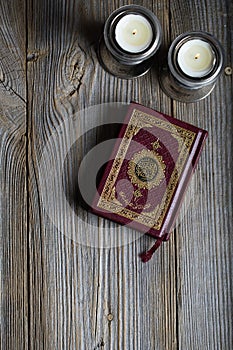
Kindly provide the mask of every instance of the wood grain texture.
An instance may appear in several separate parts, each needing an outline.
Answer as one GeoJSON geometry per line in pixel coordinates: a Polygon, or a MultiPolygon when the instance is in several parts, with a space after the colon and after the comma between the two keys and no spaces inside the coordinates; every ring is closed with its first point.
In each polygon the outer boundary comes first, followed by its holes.
{"type": "MultiPolygon", "coordinates": [[[[125,3],[121,2],[97,4],[93,2],[76,1],[51,3],[40,1],[36,4],[29,2],[28,8],[29,28],[29,53],[37,51],[38,57],[36,61],[29,63],[28,68],[30,122],[31,162],[30,166],[31,184],[30,194],[31,202],[31,242],[30,246],[31,272],[30,310],[31,320],[31,348],[84,349],[108,348],[113,349],[176,349],[176,286],[175,282],[176,270],[174,244],[174,239],[158,253],[153,264],[143,265],[137,255],[154,241],[145,237],[121,248],[123,241],[119,238],[119,248],[106,249],[90,248],[77,243],[75,237],[81,230],[85,232],[87,224],[93,224],[87,228],[93,236],[97,233],[102,240],[101,230],[114,230],[117,225],[89,214],[78,207],[78,216],[84,220],[70,226],[66,215],[60,216],[64,203],[58,195],[53,195],[59,185],[59,179],[52,184],[49,194],[57,204],[56,222],[60,221],[63,230],[59,232],[49,221],[43,208],[42,191],[38,183],[38,171],[43,146],[48,147],[51,158],[51,164],[59,164],[59,155],[68,144],[71,130],[64,124],[64,120],[72,119],[78,111],[96,104],[118,101],[127,103],[132,99],[159,109],[166,105],[166,113],[170,112],[170,103],[168,98],[161,95],[155,71],[136,81],[118,80],[103,71],[97,60],[95,43],[102,29],[103,23],[111,11],[125,3]],[[51,147],[46,144],[52,132],[60,125],[62,130],[51,147]],[[160,331],[169,328],[169,333],[160,331]],[[109,322],[108,314],[114,318],[109,322]]],[[[148,1],[143,4],[155,11],[162,22],[166,22],[168,17],[168,5],[159,5],[148,1]]],[[[71,180],[77,177],[77,161],[69,164],[68,170],[71,180]]],[[[97,136],[94,129],[82,147],[90,147],[97,136]]],[[[118,229],[120,235],[136,233],[123,227],[118,229]]],[[[44,174],[45,178],[50,176],[51,167],[44,174]]],[[[81,119],[80,127],[86,122],[81,119]]]]}
{"type": "MultiPolygon", "coordinates": [[[[178,34],[192,29],[209,31],[219,38],[226,51],[226,63],[231,66],[232,54],[230,21],[232,14],[229,1],[211,0],[179,1],[109,1],[101,2],[78,0],[36,0],[17,0],[8,3],[0,2],[2,15],[0,61],[1,171],[2,206],[1,281],[1,349],[69,349],[92,350],[105,349],[118,350],[230,349],[232,344],[232,244],[230,240],[232,229],[232,105],[231,76],[221,76],[212,95],[203,101],[188,105],[171,101],[161,90],[158,83],[157,67],[165,58],[170,43],[178,34]],[[169,242],[164,244],[148,264],[141,263],[138,255],[155,242],[147,236],[139,237],[136,232],[90,214],[81,206],[77,190],[77,177],[83,157],[100,142],[116,136],[116,126],[101,127],[104,121],[108,121],[108,115],[90,114],[100,109],[94,106],[117,102],[128,103],[133,100],[209,130],[209,138],[198,168],[189,188],[176,229],[169,242]],[[144,77],[129,81],[118,79],[105,72],[99,64],[96,52],[96,43],[103,30],[104,21],[113,10],[128,3],[135,3],[151,9],[161,22],[164,33],[163,43],[154,68],[144,77]],[[127,245],[127,237],[133,237],[127,245]]],[[[115,116],[110,112],[109,119],[115,116]]]]}
{"type": "MultiPolygon", "coordinates": [[[[224,75],[218,81],[215,89],[210,96],[201,102],[189,105],[173,102],[173,114],[209,131],[208,141],[201,159],[199,169],[196,173],[194,186],[196,195],[192,198],[191,207],[177,231],[177,252],[180,275],[178,282],[178,293],[179,297],[178,310],[179,327],[178,332],[178,342],[181,349],[230,349],[233,343],[232,322],[232,246],[231,234],[233,230],[232,209],[232,165],[232,120],[230,121],[232,114],[232,77],[224,75]]],[[[216,36],[222,44],[226,53],[226,64],[231,65],[232,60],[231,31],[229,18],[232,18],[232,10],[228,1],[188,1],[184,4],[181,0],[171,5],[171,34],[172,38],[183,32],[191,30],[201,30],[209,32],[216,36]],[[177,21],[178,15],[185,20],[177,21]]]]}
{"type": "Polygon", "coordinates": [[[0,289],[1,293],[0,302],[1,313],[0,320],[1,339],[0,344],[1,349],[26,349],[28,342],[28,305],[27,260],[27,195],[26,146],[26,72],[25,46],[26,42],[25,19],[25,10],[24,1],[14,1],[14,7],[8,2],[0,1],[0,23],[1,27],[0,36],[0,151],[0,182],[1,194],[0,201],[1,213],[0,220],[1,226],[0,241],[0,289]]]}

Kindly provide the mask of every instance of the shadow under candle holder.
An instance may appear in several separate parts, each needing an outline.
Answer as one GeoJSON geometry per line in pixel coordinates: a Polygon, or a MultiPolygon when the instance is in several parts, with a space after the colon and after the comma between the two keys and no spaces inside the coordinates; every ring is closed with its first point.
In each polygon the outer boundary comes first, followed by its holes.
{"type": "Polygon", "coordinates": [[[106,71],[116,77],[123,79],[131,79],[139,77],[144,75],[149,71],[152,66],[154,62],[154,57],[151,58],[139,64],[133,65],[126,65],[121,63],[116,59],[113,56],[107,48],[105,44],[103,35],[99,41],[97,52],[97,54],[98,58],[101,65],[106,71]]]}
{"type": "Polygon", "coordinates": [[[188,103],[196,102],[201,100],[207,97],[213,90],[215,86],[215,83],[199,88],[195,89],[191,89],[179,83],[172,75],[167,65],[165,65],[160,68],[159,73],[159,82],[162,89],[165,94],[173,99],[177,101],[188,103]]]}

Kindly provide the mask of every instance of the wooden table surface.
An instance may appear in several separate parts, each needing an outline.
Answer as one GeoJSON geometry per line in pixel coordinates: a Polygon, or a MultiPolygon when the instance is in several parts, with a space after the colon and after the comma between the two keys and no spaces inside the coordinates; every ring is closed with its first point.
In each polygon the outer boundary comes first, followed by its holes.
{"type": "MultiPolygon", "coordinates": [[[[105,72],[99,64],[96,53],[96,43],[107,17],[115,8],[131,3],[126,1],[42,0],[1,0],[0,61],[1,175],[1,241],[0,245],[1,297],[1,349],[62,349],[161,350],[165,349],[224,350],[232,349],[232,211],[232,75],[223,73],[211,95],[200,102],[188,104],[172,101],[160,90],[156,67],[143,77],[128,81],[116,78],[105,72]],[[80,145],[75,148],[72,156],[70,140],[78,129],[72,129],[71,121],[79,112],[88,110],[95,105],[118,102],[129,103],[130,99],[208,130],[209,137],[188,193],[188,199],[182,210],[182,219],[176,227],[169,242],[163,245],[148,264],[143,264],[137,256],[154,242],[146,235],[138,239],[136,232],[90,214],[80,207],[70,207],[79,219],[74,224],[63,207],[64,202],[56,190],[62,186],[72,194],[77,169],[83,149],[80,145]],[[79,235],[87,233],[101,238],[101,230],[119,232],[118,247],[91,247],[79,240],[79,235]],[[56,169],[66,161],[67,174],[56,178],[56,169]],[[125,234],[133,238],[128,244],[123,244],[125,234]],[[42,165],[44,150],[48,151],[45,166],[42,165]],[[51,200],[54,210],[53,215],[47,210],[51,200]]],[[[142,5],[153,11],[160,20],[164,33],[162,49],[166,53],[171,42],[178,34],[191,30],[202,30],[216,35],[226,51],[226,66],[231,66],[232,52],[232,5],[230,0],[179,0],[173,1],[135,0],[134,3],[142,5]]],[[[93,147],[101,130],[93,127],[85,136],[89,148],[93,147]]],[[[86,123],[84,112],[79,121],[80,126],[86,123]]]]}

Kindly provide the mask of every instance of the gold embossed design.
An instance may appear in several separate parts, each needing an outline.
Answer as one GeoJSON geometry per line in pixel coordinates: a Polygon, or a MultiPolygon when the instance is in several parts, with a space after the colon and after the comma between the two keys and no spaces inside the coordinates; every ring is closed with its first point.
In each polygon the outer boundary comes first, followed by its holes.
{"type": "Polygon", "coordinates": [[[164,171],[166,167],[162,158],[157,152],[148,150],[149,149],[144,149],[139,152],[134,154],[133,158],[129,161],[128,170],[128,175],[132,183],[136,185],[139,188],[146,189],[150,189],[159,185],[164,178],[164,171]]]}
{"type": "Polygon", "coordinates": [[[159,145],[159,140],[157,139],[156,141],[151,143],[153,150],[158,150],[156,149],[161,148],[160,143],[159,145]]]}
{"type": "Polygon", "coordinates": [[[143,196],[140,190],[141,189],[136,189],[138,190],[135,190],[133,194],[134,196],[134,198],[139,198],[143,196]]]}
{"type": "Polygon", "coordinates": [[[123,201],[125,205],[130,207],[131,208],[135,210],[143,210],[143,209],[145,210],[151,207],[151,204],[148,203],[144,205],[140,204],[137,204],[137,200],[136,203],[132,203],[131,201],[127,200],[127,198],[126,194],[122,191],[120,191],[119,195],[123,201]]]}
{"type": "Polygon", "coordinates": [[[120,145],[111,169],[100,197],[97,206],[110,212],[115,213],[132,221],[135,221],[148,227],[158,230],[161,228],[165,215],[170,204],[175,190],[194,141],[196,136],[195,132],[188,130],[176,125],[174,125],[165,119],[161,119],[138,110],[134,109],[123,138],[120,145]],[[178,141],[179,155],[162,199],[160,205],[150,212],[143,211],[138,214],[138,213],[127,208],[124,208],[111,200],[111,194],[121,168],[123,162],[131,141],[135,134],[137,134],[141,128],[147,128],[149,127],[156,127],[167,131],[178,141]]]}
{"type": "Polygon", "coordinates": [[[180,152],[183,146],[183,138],[180,137],[178,133],[176,134],[177,133],[173,133],[171,134],[174,139],[178,142],[178,152],[180,152]]]}
{"type": "Polygon", "coordinates": [[[122,204],[117,200],[116,195],[116,189],[117,188],[113,187],[110,195],[110,200],[114,202],[116,204],[122,206],[122,204]]]}

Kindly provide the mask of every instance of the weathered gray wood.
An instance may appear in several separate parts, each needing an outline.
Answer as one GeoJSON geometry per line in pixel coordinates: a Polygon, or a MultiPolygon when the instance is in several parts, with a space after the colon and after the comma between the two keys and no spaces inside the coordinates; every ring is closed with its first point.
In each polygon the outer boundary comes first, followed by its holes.
{"type": "Polygon", "coordinates": [[[26,41],[25,20],[25,12],[24,1],[16,0],[13,6],[8,2],[0,1],[0,24],[1,28],[0,35],[0,156],[0,180],[1,196],[0,200],[1,214],[0,220],[1,224],[0,239],[0,286],[1,294],[0,303],[1,313],[0,318],[1,340],[0,345],[1,349],[26,349],[28,342],[28,299],[27,266],[27,201],[26,182],[27,178],[26,165],[26,139],[25,135],[26,127],[26,92],[25,45],[26,41]]]}
{"type": "MultiPolygon", "coordinates": [[[[223,75],[218,82],[216,88],[209,97],[198,103],[187,105],[174,102],[173,109],[174,115],[199,126],[209,131],[209,136],[198,170],[195,175],[194,184],[195,194],[185,217],[177,231],[177,253],[179,270],[178,287],[178,295],[179,299],[178,308],[178,339],[180,349],[231,349],[233,344],[232,323],[232,242],[231,235],[233,231],[232,208],[232,140],[232,76],[223,75]]],[[[232,21],[232,11],[230,11],[230,2],[226,1],[176,1],[171,4],[171,34],[172,38],[183,32],[191,30],[200,30],[207,31],[216,36],[223,45],[226,53],[226,64],[232,64],[232,41],[230,25],[232,21]],[[176,19],[183,18],[182,22],[176,19]]]]}
{"type": "MultiPolygon", "coordinates": [[[[58,232],[47,218],[43,208],[42,190],[38,184],[38,171],[42,147],[46,145],[51,155],[51,164],[59,162],[58,156],[69,140],[60,135],[50,148],[45,144],[54,128],[62,125],[63,134],[71,137],[70,130],[61,123],[65,120],[73,118],[76,112],[91,105],[115,101],[128,102],[132,99],[159,109],[163,107],[165,112],[171,112],[169,99],[161,94],[155,72],[134,81],[119,80],[104,72],[98,63],[95,50],[95,42],[107,17],[111,11],[123,4],[123,2],[97,4],[96,2],[72,1],[54,4],[41,1],[36,4],[29,2],[28,8],[29,28],[29,54],[37,53],[37,60],[28,63],[29,102],[31,117],[29,129],[32,159],[30,164],[31,186],[30,192],[31,206],[31,239],[30,243],[31,307],[31,348],[84,349],[97,349],[101,347],[115,349],[176,349],[176,270],[174,244],[174,239],[159,251],[152,264],[143,265],[137,256],[154,241],[145,237],[124,247],[105,249],[89,248],[76,243],[65,236],[69,224],[66,216],[60,217],[59,210],[64,204],[59,196],[55,197],[58,210],[55,221],[62,220],[63,232],[58,232]]],[[[70,236],[77,234],[77,230],[85,230],[87,222],[94,225],[87,230],[95,232],[108,227],[111,232],[117,225],[86,213],[79,208],[79,213],[84,222],[71,230],[70,236]]],[[[152,8],[164,24],[169,16],[167,3],[161,4],[144,1],[143,5],[152,8]]],[[[69,170],[71,178],[75,178],[77,169],[74,164],[69,170]]],[[[52,197],[56,187],[54,183],[48,195],[52,197]]],[[[135,234],[124,228],[118,228],[119,232],[129,231],[130,236],[135,234]]],[[[45,178],[50,176],[51,168],[44,173],[45,178]]],[[[91,135],[95,141],[95,131],[91,135]]]]}
{"type": "MultiPolygon", "coordinates": [[[[0,69],[1,165],[2,213],[1,262],[1,349],[20,349],[29,347],[33,349],[137,349],[141,350],[184,349],[230,349],[232,344],[232,248],[230,237],[232,230],[232,139],[232,105],[231,76],[222,76],[211,96],[200,102],[188,105],[171,101],[159,88],[156,68],[143,77],[130,81],[113,78],[101,68],[96,57],[96,43],[106,18],[115,9],[128,3],[124,1],[101,2],[78,0],[65,1],[27,0],[27,5],[18,0],[11,3],[1,2],[2,21],[0,39],[0,69]],[[180,223],[168,243],[164,244],[147,265],[141,263],[137,255],[154,242],[147,236],[138,238],[137,233],[106,220],[100,219],[81,208],[75,195],[77,175],[82,157],[104,136],[102,128],[95,128],[97,119],[89,116],[90,106],[114,102],[129,102],[131,99],[207,129],[209,136],[199,167],[191,183],[181,215],[180,223]],[[109,233],[115,248],[90,247],[93,242],[101,247],[104,243],[105,232],[109,233]],[[94,128],[71,145],[86,127],[94,128]],[[124,245],[127,234],[135,239],[124,245]],[[27,48],[27,70],[24,64],[27,48]],[[28,100],[26,120],[26,100],[28,100]]],[[[230,1],[153,1],[145,0],[133,2],[153,10],[161,21],[164,33],[163,52],[178,34],[192,29],[209,31],[218,37],[226,49],[228,66],[231,62],[232,49],[230,38],[230,1]]]]}

